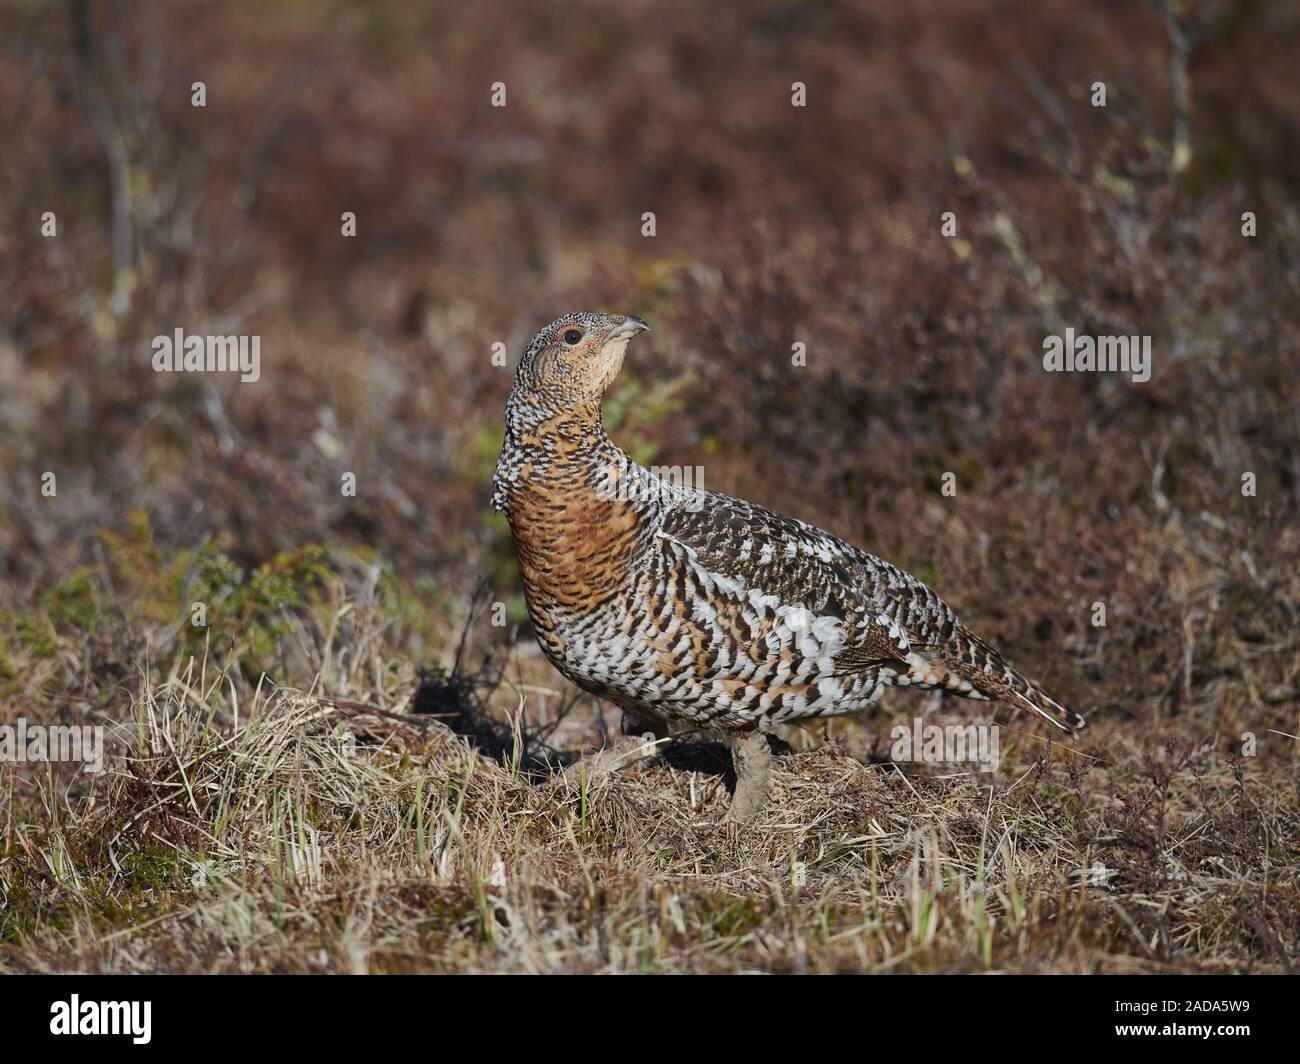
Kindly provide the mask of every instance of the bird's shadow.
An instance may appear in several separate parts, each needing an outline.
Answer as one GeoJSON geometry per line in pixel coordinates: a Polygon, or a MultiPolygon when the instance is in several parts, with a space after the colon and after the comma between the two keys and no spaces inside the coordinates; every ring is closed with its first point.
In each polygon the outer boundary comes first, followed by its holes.
{"type": "Polygon", "coordinates": [[[550,775],[577,758],[554,748],[541,736],[531,732],[522,723],[518,730],[486,712],[486,699],[499,684],[499,675],[492,674],[486,664],[478,673],[469,676],[461,671],[438,668],[419,670],[420,681],[408,706],[410,714],[435,718],[457,735],[464,739],[486,760],[515,766],[528,776],[550,775]]]}
{"type": "MultiPolygon", "coordinates": [[[[522,725],[517,729],[486,711],[486,699],[499,683],[499,676],[486,666],[474,675],[439,668],[420,670],[420,682],[408,706],[410,714],[435,718],[477,750],[487,760],[515,766],[524,774],[537,780],[552,777],[582,756],[552,747],[544,736],[522,725]]],[[[724,778],[725,786],[734,789],[735,775],[729,745],[715,735],[682,732],[660,746],[657,759],[671,769],[724,778]]],[[[774,754],[782,757],[793,752],[789,744],[771,735],[768,740],[774,754]]]]}

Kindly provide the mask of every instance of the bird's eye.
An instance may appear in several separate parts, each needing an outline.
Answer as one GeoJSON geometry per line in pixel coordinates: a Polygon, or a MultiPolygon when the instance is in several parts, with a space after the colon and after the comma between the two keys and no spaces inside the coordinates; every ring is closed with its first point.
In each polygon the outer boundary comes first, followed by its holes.
{"type": "Polygon", "coordinates": [[[571,346],[575,345],[583,338],[583,333],[581,329],[575,328],[570,328],[564,332],[563,337],[564,342],[571,346]]]}

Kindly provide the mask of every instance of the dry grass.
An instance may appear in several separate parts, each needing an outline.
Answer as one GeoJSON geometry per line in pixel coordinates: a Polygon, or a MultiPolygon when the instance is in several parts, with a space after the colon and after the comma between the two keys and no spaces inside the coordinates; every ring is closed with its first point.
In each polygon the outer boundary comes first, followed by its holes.
{"type": "MultiPolygon", "coordinates": [[[[1187,727],[1148,737],[1106,727],[1073,749],[1053,743],[1023,719],[1006,725],[998,774],[921,771],[872,757],[872,736],[843,721],[777,762],[773,802],[745,829],[724,826],[726,756],[704,744],[680,743],[638,770],[572,785],[545,767],[599,740],[606,722],[590,703],[562,699],[534,654],[515,655],[475,676],[417,675],[386,657],[381,610],[346,605],[318,629],[328,638],[308,652],[332,663],[316,676],[312,692],[246,683],[201,658],[140,680],[114,733],[108,770],[96,777],[42,769],[7,773],[8,804],[0,833],[0,958],[9,970],[236,972],[1162,971],[1289,971],[1295,956],[1300,890],[1295,758],[1233,759],[1211,735],[1189,741],[1187,727]]],[[[870,723],[874,733],[912,712],[900,698],[870,723]]]]}

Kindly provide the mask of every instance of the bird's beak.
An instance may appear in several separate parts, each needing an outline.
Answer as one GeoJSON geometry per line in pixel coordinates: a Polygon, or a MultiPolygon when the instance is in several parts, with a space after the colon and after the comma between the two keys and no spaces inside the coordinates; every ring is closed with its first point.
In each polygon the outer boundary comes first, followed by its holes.
{"type": "Polygon", "coordinates": [[[618,340],[626,340],[640,332],[650,330],[650,326],[644,321],[636,317],[628,315],[624,317],[623,322],[614,329],[605,340],[607,342],[618,340]]]}

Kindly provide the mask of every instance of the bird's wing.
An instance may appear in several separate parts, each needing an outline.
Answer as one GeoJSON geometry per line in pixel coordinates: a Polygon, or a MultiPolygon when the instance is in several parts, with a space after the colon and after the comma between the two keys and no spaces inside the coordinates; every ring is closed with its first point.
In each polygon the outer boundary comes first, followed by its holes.
{"type": "Polygon", "coordinates": [[[876,560],[820,529],[743,501],[710,492],[698,492],[690,504],[677,504],[666,512],[660,529],[670,578],[688,595],[691,581],[701,582],[711,600],[727,606],[757,639],[769,637],[753,620],[767,617],[783,638],[799,646],[800,627],[808,630],[819,656],[829,655],[838,674],[879,668],[904,677],[910,672],[908,635],[886,614],[887,601],[878,594],[879,574],[872,569],[876,560]]]}
{"type": "Polygon", "coordinates": [[[996,652],[962,625],[954,610],[930,588],[906,572],[811,525],[723,495],[699,491],[689,505],[675,505],[664,516],[661,534],[672,543],[681,581],[687,569],[732,582],[728,589],[734,598],[771,597],[779,606],[809,610],[814,620],[827,617],[840,624],[844,640],[834,655],[835,672],[851,673],[876,668],[887,683],[951,690],[966,697],[998,699],[1028,708],[1067,733],[1085,722],[1010,667],[996,652]]]}

